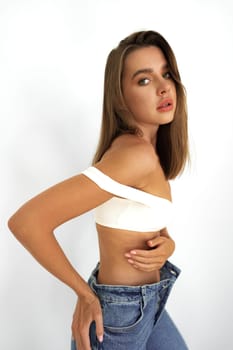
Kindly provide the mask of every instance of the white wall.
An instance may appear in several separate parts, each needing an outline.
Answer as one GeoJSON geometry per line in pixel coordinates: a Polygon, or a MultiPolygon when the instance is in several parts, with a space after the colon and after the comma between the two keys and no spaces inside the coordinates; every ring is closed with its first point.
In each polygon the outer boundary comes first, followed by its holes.
{"type": "MultiPolygon", "coordinates": [[[[175,51],[183,80],[188,92],[192,166],[182,177],[172,183],[174,202],[176,206],[176,217],[170,228],[170,232],[177,242],[177,249],[172,259],[183,271],[171,295],[168,308],[184,335],[191,350],[227,350],[233,348],[232,331],[232,304],[233,283],[232,270],[233,220],[231,212],[233,191],[232,141],[233,129],[232,94],[233,30],[233,6],[231,0],[183,0],[172,1],[140,0],[95,1],[53,0],[46,1],[0,0],[0,7],[0,132],[1,190],[0,281],[0,348],[6,350],[20,349],[25,350],[60,350],[69,349],[71,317],[76,300],[74,293],[42,269],[12,236],[6,226],[7,218],[25,201],[51,185],[77,173],[89,165],[98,139],[101,115],[103,72],[107,54],[122,38],[136,30],[151,29],[161,32],[167,39],[175,51]]],[[[64,225],[57,230],[57,237],[71,261],[86,279],[98,258],[96,235],[91,212],[64,225]]]]}

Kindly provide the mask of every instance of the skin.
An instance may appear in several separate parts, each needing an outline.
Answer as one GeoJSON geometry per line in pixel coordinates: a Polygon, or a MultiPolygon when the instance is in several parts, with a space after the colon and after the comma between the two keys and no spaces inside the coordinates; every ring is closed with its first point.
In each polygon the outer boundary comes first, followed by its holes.
{"type": "MultiPolygon", "coordinates": [[[[125,62],[122,84],[126,107],[125,112],[143,132],[143,136],[129,135],[121,135],[114,141],[101,160],[95,166],[104,173],[121,183],[155,195],[171,200],[170,186],[165,177],[154,149],[157,131],[160,125],[172,121],[174,115],[176,99],[175,87],[165,67],[166,61],[161,51],[155,47],[148,47],[139,49],[129,54],[125,62]],[[162,113],[156,110],[159,103],[166,97],[173,99],[173,111],[162,113]],[[134,74],[140,70],[150,68],[150,73],[134,74]]],[[[24,204],[9,220],[9,227],[16,237],[42,266],[74,290],[78,297],[78,301],[73,315],[72,332],[79,350],[91,350],[89,336],[89,328],[92,321],[96,321],[96,331],[98,339],[102,341],[104,334],[102,313],[99,301],[88,285],[70,263],[57,241],[54,234],[54,230],[63,223],[84,213],[112,198],[112,194],[100,189],[97,185],[84,175],[80,174],[53,186],[24,204]]],[[[100,269],[98,277],[99,283],[139,285],[159,281],[159,270],[174,250],[175,246],[173,241],[165,228],[158,232],[137,232],[108,228],[97,224],[100,254],[100,269]]]]}

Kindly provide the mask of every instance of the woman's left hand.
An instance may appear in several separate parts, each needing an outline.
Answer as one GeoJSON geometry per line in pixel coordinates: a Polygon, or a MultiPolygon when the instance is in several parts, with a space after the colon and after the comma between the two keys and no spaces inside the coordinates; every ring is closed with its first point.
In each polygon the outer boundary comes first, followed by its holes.
{"type": "Polygon", "coordinates": [[[130,264],[135,268],[142,271],[149,272],[161,269],[165,263],[167,259],[171,256],[175,249],[175,242],[171,239],[169,235],[164,236],[158,236],[148,241],[147,240],[148,250],[133,249],[125,254],[125,256],[130,264]]]}

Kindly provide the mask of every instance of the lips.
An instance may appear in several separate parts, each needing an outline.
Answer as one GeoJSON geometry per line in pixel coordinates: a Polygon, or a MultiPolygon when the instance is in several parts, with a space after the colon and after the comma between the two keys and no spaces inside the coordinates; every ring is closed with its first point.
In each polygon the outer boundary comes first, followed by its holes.
{"type": "Polygon", "coordinates": [[[161,111],[164,110],[164,111],[171,110],[173,107],[173,103],[172,99],[165,99],[158,105],[157,110],[161,111]]]}

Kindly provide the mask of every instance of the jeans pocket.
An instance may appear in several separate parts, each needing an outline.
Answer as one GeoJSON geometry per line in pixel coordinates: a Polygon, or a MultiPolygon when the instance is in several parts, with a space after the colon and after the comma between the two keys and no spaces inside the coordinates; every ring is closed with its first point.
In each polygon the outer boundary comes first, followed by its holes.
{"type": "Polygon", "coordinates": [[[140,301],[126,301],[122,302],[112,301],[105,301],[101,303],[102,305],[103,316],[104,324],[104,328],[113,332],[126,332],[134,330],[143,318],[143,309],[142,305],[140,301]]]}

